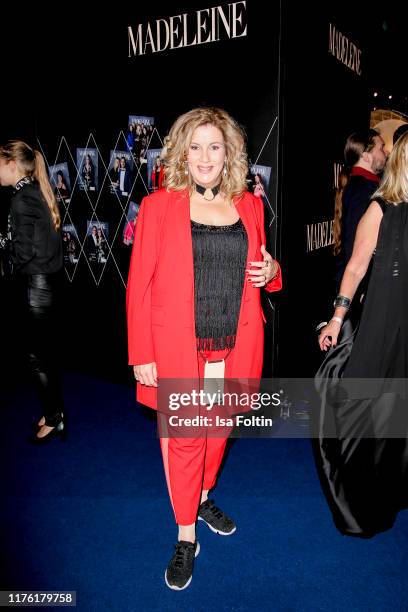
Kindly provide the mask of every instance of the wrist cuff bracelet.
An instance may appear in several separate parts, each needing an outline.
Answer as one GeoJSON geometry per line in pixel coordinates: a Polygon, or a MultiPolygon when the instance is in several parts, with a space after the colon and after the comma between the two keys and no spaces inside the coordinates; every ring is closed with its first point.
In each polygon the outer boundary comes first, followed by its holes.
{"type": "Polygon", "coordinates": [[[349,308],[351,303],[351,299],[341,295],[338,295],[335,300],[334,302],[334,306],[335,308],[339,307],[343,307],[347,309],[349,308]]]}

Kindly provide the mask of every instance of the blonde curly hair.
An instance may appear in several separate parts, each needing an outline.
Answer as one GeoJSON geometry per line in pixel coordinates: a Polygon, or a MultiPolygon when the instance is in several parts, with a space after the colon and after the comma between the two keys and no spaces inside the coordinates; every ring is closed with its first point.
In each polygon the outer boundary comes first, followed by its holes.
{"type": "Polygon", "coordinates": [[[232,199],[243,194],[247,187],[246,179],[248,172],[248,165],[244,131],[230,115],[222,109],[212,107],[194,108],[177,118],[164,141],[164,146],[160,155],[164,168],[164,177],[163,186],[170,190],[178,191],[188,188],[191,195],[194,190],[194,183],[190,174],[185,175],[185,164],[188,151],[195,129],[200,126],[211,124],[220,130],[223,136],[226,152],[226,159],[225,163],[226,173],[222,173],[220,191],[231,204],[232,199]]]}
{"type": "Polygon", "coordinates": [[[408,201],[408,133],[404,133],[396,142],[387,161],[382,180],[379,187],[371,197],[373,201],[377,196],[395,204],[408,201]]]}

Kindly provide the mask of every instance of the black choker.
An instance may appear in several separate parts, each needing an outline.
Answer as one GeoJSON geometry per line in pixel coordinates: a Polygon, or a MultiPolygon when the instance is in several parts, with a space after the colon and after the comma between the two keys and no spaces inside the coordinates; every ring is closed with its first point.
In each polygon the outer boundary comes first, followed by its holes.
{"type": "Polygon", "coordinates": [[[207,188],[195,183],[195,188],[198,193],[203,196],[206,201],[212,201],[220,191],[220,184],[217,185],[211,188],[207,188]],[[213,195],[213,198],[209,199],[204,197],[207,190],[211,191],[213,195]]]}

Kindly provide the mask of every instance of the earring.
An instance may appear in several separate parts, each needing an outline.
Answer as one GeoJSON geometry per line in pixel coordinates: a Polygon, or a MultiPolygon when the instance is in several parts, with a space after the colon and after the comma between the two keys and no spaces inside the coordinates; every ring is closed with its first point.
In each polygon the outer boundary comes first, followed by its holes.
{"type": "Polygon", "coordinates": [[[224,164],[223,173],[224,177],[228,176],[227,175],[227,168],[226,164],[224,164]]]}
{"type": "Polygon", "coordinates": [[[184,169],[184,173],[187,177],[189,173],[188,164],[187,160],[186,159],[184,163],[185,165],[184,169]]]}

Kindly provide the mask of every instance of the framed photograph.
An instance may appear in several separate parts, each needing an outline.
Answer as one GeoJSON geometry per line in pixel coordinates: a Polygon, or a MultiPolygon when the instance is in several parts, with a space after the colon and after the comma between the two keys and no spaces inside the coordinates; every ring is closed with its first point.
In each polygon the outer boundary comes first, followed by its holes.
{"type": "Polygon", "coordinates": [[[136,202],[130,201],[128,207],[127,213],[123,229],[122,236],[123,243],[127,246],[132,245],[134,240],[134,235],[137,218],[140,206],[136,202]]]}
{"type": "Polygon", "coordinates": [[[265,202],[267,192],[269,187],[270,178],[271,172],[271,167],[264,166],[260,165],[252,165],[250,168],[251,177],[250,178],[251,182],[249,188],[255,196],[262,198],[265,202]]]}
{"type": "Polygon", "coordinates": [[[68,168],[67,162],[64,162],[50,166],[49,167],[49,174],[50,182],[54,191],[56,198],[58,202],[64,201],[66,203],[70,203],[71,193],[71,183],[68,168]]]}
{"type": "Polygon", "coordinates": [[[64,224],[62,227],[62,237],[63,251],[64,261],[66,266],[71,266],[77,264],[78,262],[80,251],[80,243],[76,227],[72,224],[64,224]]]}
{"type": "Polygon", "coordinates": [[[136,165],[146,163],[146,154],[154,129],[154,117],[135,115],[129,115],[126,139],[128,148],[132,152],[136,165]]]}
{"type": "Polygon", "coordinates": [[[87,223],[87,227],[84,250],[89,262],[95,264],[104,264],[107,260],[109,252],[108,242],[109,230],[109,223],[104,221],[88,220],[87,223]]]}
{"type": "Polygon", "coordinates": [[[130,193],[133,185],[134,175],[133,169],[134,165],[133,155],[130,151],[114,150],[110,150],[109,173],[109,185],[111,193],[116,193],[126,198],[130,193]]]}
{"type": "Polygon", "coordinates": [[[85,191],[94,192],[98,190],[98,153],[96,148],[77,148],[77,162],[78,180],[79,188],[85,191]]]}
{"type": "Polygon", "coordinates": [[[149,149],[147,152],[147,183],[149,192],[154,192],[161,188],[164,176],[164,169],[162,164],[160,158],[161,149],[149,149]]]}

